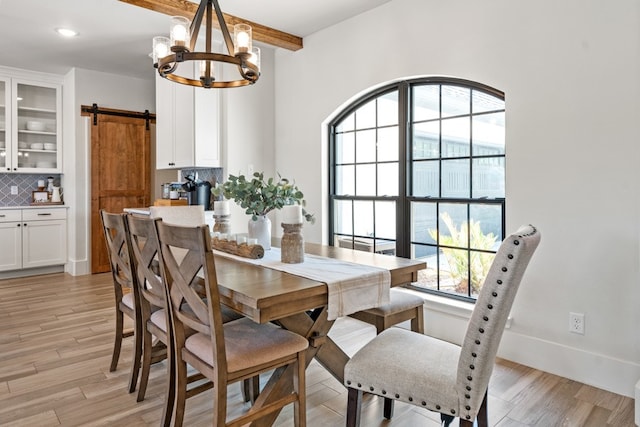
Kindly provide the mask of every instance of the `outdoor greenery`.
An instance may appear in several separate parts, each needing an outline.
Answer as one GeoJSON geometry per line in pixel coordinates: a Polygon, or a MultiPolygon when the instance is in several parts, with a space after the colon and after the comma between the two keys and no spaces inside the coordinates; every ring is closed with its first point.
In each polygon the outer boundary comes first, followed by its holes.
{"type": "Polygon", "coordinates": [[[263,216],[275,209],[280,209],[286,205],[298,204],[302,206],[302,212],[306,221],[314,223],[315,217],[303,208],[306,204],[303,194],[297,186],[288,179],[278,175],[278,179],[270,178],[265,180],[263,172],[255,172],[249,181],[244,175],[235,176],[231,174],[227,181],[212,188],[212,194],[218,198],[221,194],[227,199],[233,200],[241,206],[248,215],[252,215],[252,220],[257,220],[258,216],[263,216]]]}
{"type": "Polygon", "coordinates": [[[492,233],[484,234],[478,221],[465,221],[457,228],[449,214],[444,212],[441,217],[448,230],[448,234],[440,232],[439,236],[437,230],[428,230],[433,239],[439,241],[441,248],[449,266],[451,277],[456,285],[455,291],[459,293],[467,293],[470,272],[471,292],[478,293],[482,285],[494,258],[494,254],[476,251],[471,251],[469,256],[466,248],[470,247],[474,249],[485,250],[493,250],[497,237],[492,233]]]}

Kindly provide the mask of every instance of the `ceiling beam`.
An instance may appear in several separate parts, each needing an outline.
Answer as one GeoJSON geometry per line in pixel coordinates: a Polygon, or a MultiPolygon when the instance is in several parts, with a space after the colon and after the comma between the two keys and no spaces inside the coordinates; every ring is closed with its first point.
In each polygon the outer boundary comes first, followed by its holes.
{"type": "MultiPolygon", "coordinates": [[[[251,25],[254,40],[268,44],[273,46],[295,51],[303,48],[303,41],[301,37],[296,36],[224,13],[223,13],[226,24],[230,27],[239,23],[246,23],[251,25]]],[[[192,19],[199,5],[188,0],[119,0],[123,2],[172,16],[183,16],[192,19]]],[[[213,24],[219,29],[218,21],[214,19],[213,24]]]]}

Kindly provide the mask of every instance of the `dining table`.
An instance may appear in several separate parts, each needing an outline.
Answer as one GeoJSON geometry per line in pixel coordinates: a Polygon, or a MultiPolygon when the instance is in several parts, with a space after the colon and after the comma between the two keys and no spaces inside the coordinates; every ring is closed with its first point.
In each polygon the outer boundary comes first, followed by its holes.
{"type": "MultiPolygon", "coordinates": [[[[256,322],[262,323],[273,322],[308,339],[309,345],[306,354],[306,365],[315,359],[342,384],[344,376],[344,368],[350,357],[327,335],[335,321],[328,316],[329,293],[327,283],[317,278],[312,279],[252,263],[214,251],[215,267],[221,302],[256,322]]],[[[305,242],[304,250],[305,255],[327,258],[370,267],[387,270],[390,277],[390,286],[398,286],[417,281],[418,271],[427,267],[424,261],[305,242]]],[[[279,368],[272,375],[253,405],[259,407],[264,406],[292,391],[293,368],[279,368]]],[[[253,422],[251,426],[271,426],[279,414],[275,413],[269,416],[253,422]]]]}

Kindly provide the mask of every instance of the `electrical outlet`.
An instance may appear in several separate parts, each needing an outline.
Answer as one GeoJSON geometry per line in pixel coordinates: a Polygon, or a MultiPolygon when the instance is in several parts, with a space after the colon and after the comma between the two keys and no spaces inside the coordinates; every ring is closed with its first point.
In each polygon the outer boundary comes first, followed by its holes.
{"type": "Polygon", "coordinates": [[[569,312],[569,331],[573,333],[584,335],[585,322],[584,313],[579,313],[569,312]]]}
{"type": "Polygon", "coordinates": [[[18,186],[14,186],[16,185],[10,187],[10,194],[13,195],[18,195],[18,186]]]}

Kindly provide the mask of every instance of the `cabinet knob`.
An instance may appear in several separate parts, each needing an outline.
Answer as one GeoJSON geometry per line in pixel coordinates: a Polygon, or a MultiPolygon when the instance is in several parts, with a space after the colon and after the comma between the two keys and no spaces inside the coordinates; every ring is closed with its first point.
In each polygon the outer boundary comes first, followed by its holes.
{"type": "Polygon", "coordinates": [[[27,223],[22,224],[25,226],[23,227],[27,227],[27,223]]]}
{"type": "Polygon", "coordinates": [[[17,227],[20,227],[22,225],[19,223],[18,222],[17,227]]]}

